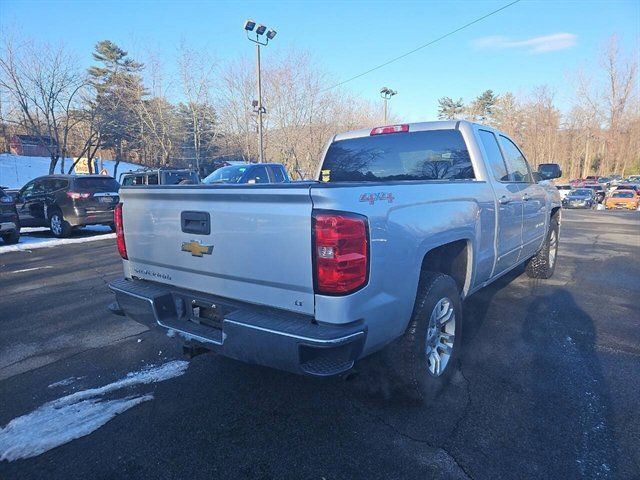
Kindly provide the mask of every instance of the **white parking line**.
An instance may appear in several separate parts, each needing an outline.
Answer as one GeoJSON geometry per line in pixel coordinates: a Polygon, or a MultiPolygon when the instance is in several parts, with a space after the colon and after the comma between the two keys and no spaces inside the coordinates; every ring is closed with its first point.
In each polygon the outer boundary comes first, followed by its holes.
{"type": "Polygon", "coordinates": [[[34,271],[43,269],[47,269],[54,268],[51,266],[45,266],[43,267],[38,267],[23,269],[14,271],[8,273],[22,273],[34,271]]]}

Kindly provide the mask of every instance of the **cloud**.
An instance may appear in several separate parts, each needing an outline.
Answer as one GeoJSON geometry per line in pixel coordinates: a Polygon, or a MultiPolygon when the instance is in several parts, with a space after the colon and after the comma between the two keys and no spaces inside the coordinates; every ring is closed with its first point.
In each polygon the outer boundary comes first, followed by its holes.
{"type": "Polygon", "coordinates": [[[538,54],[571,48],[576,44],[577,35],[569,33],[555,33],[553,34],[535,37],[523,40],[516,40],[502,36],[490,36],[477,39],[473,41],[473,45],[479,49],[521,49],[531,54],[538,54]]]}

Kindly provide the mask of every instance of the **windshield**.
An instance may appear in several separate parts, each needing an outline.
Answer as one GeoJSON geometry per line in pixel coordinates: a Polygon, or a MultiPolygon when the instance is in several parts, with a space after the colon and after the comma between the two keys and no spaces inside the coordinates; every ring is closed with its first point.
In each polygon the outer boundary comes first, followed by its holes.
{"type": "Polygon", "coordinates": [[[321,171],[321,182],[424,180],[475,179],[467,147],[459,130],[434,130],[410,133],[396,133],[342,140],[333,142],[327,152],[321,171]]]}
{"type": "Polygon", "coordinates": [[[249,165],[233,165],[229,166],[223,167],[215,171],[204,179],[203,183],[207,184],[218,183],[239,183],[243,175],[247,169],[249,165]]]}
{"type": "Polygon", "coordinates": [[[81,191],[90,191],[113,192],[117,192],[120,186],[114,178],[110,177],[87,177],[85,178],[75,178],[74,183],[75,188],[81,191]]]}
{"type": "Polygon", "coordinates": [[[578,190],[574,190],[569,194],[572,196],[590,196],[591,194],[591,190],[587,189],[576,189],[578,190]]]}
{"type": "Polygon", "coordinates": [[[633,198],[634,196],[633,192],[631,191],[620,191],[618,192],[614,192],[612,195],[612,197],[617,198],[633,198]]]}

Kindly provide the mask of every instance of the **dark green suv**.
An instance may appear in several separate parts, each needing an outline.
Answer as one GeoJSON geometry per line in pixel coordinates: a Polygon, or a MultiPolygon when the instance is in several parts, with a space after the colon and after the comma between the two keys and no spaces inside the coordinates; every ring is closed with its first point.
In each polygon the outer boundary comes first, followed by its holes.
{"type": "Polygon", "coordinates": [[[61,238],[69,236],[74,228],[89,225],[101,224],[108,225],[113,229],[113,211],[119,200],[119,184],[113,177],[97,175],[50,175],[37,178],[27,183],[17,194],[15,200],[21,227],[35,227],[42,226],[50,228],[54,236],[61,238]]]}

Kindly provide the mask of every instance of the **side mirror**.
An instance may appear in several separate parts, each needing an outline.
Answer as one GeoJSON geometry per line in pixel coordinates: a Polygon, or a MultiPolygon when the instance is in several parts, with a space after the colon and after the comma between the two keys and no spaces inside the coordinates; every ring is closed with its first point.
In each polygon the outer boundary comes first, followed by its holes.
{"type": "Polygon", "coordinates": [[[542,180],[548,180],[556,178],[560,178],[562,175],[562,171],[559,164],[551,163],[545,164],[540,164],[537,172],[542,180]]]}

